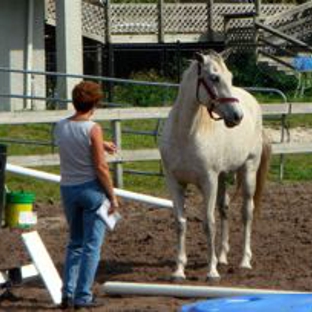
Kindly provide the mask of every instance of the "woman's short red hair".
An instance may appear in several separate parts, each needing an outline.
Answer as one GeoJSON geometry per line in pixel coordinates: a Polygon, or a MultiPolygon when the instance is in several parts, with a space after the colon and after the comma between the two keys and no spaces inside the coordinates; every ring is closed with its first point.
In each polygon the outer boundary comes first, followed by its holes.
{"type": "Polygon", "coordinates": [[[103,97],[104,96],[100,85],[97,83],[90,81],[83,81],[81,82],[75,86],[72,92],[72,98],[73,104],[76,110],[76,111],[83,112],[87,112],[98,106],[99,102],[103,97]]]}

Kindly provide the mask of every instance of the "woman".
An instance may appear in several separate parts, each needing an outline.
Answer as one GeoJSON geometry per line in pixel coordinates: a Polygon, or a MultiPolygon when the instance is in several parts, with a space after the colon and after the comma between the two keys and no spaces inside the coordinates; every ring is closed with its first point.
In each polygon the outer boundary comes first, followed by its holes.
{"type": "Polygon", "coordinates": [[[74,115],[58,122],[55,128],[55,142],[59,146],[61,177],[61,196],[65,214],[69,227],[69,239],[67,247],[63,277],[62,302],[60,307],[64,309],[72,305],[77,309],[81,308],[99,306],[100,302],[94,300],[91,290],[100,258],[100,253],[106,230],[105,224],[95,212],[107,196],[111,204],[109,213],[114,212],[118,207],[118,202],[115,195],[108,165],[105,159],[105,150],[110,153],[114,153],[117,149],[113,143],[103,141],[103,134],[100,125],[90,120],[103,95],[100,87],[96,82],[84,81],[74,87],[72,94],[73,105],[75,109],[74,115]]]}

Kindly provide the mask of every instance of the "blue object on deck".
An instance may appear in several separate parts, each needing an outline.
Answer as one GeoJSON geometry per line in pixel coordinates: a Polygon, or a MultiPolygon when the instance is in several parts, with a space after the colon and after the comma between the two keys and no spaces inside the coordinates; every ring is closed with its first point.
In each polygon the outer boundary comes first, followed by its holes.
{"type": "Polygon", "coordinates": [[[312,312],[312,294],[269,294],[267,295],[257,295],[241,296],[219,299],[214,299],[203,301],[188,305],[186,305],[181,308],[181,312],[312,312]]]}
{"type": "Polygon", "coordinates": [[[311,71],[312,69],[312,57],[310,56],[296,56],[298,57],[294,57],[293,62],[293,66],[299,71],[311,71]]]}

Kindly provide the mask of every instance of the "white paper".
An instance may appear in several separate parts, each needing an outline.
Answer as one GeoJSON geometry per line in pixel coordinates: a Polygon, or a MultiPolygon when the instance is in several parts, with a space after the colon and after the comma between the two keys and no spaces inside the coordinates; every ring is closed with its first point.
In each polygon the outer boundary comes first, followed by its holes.
{"type": "Polygon", "coordinates": [[[121,218],[121,216],[118,211],[111,214],[108,214],[108,211],[110,207],[110,201],[106,198],[105,198],[102,204],[98,209],[96,212],[99,216],[105,223],[109,230],[113,230],[115,227],[117,223],[121,218]]]}

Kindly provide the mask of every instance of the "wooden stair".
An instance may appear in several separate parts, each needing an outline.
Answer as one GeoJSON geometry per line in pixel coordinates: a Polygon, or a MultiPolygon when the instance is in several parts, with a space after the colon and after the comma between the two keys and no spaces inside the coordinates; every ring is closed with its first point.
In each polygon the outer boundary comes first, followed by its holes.
{"type": "Polygon", "coordinates": [[[300,74],[293,64],[293,59],[298,56],[311,55],[312,53],[312,49],[308,46],[312,41],[312,1],[307,2],[273,16],[268,17],[261,21],[262,27],[258,28],[259,32],[258,65],[268,67],[284,73],[287,75],[293,75],[299,79],[300,74]],[[266,31],[266,28],[275,30],[276,32],[266,31]]]}
{"type": "Polygon", "coordinates": [[[225,16],[225,27],[226,45],[233,48],[237,51],[245,53],[247,52],[252,53],[256,52],[258,65],[267,69],[283,72],[287,75],[293,75],[300,80],[301,74],[295,67],[293,61],[296,56],[312,55],[312,47],[308,44],[312,44],[312,2],[311,0],[303,4],[293,6],[273,15],[269,15],[262,14],[259,18],[254,11],[251,12],[225,16]],[[243,21],[249,20],[247,28],[243,21]]]}

